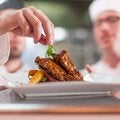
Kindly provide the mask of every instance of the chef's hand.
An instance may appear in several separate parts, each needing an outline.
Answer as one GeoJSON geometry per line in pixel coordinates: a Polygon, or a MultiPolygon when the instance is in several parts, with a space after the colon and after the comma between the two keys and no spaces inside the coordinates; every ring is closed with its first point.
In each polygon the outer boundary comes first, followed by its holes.
{"type": "Polygon", "coordinates": [[[32,37],[34,38],[34,42],[37,43],[48,44],[52,45],[53,44],[54,34],[54,25],[52,23],[44,13],[36,8],[32,6],[33,7],[29,7],[18,10],[12,11],[8,14],[1,15],[0,18],[0,34],[3,34],[10,31],[15,33],[16,34],[24,36],[32,37]],[[41,39],[42,31],[42,27],[45,33],[46,39],[41,39]]]}

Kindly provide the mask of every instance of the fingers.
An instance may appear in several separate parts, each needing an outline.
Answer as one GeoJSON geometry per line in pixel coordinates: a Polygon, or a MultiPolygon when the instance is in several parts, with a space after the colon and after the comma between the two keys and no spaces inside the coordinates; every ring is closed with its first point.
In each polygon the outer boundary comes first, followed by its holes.
{"type": "Polygon", "coordinates": [[[85,68],[88,72],[89,73],[95,72],[94,71],[93,69],[88,63],[85,67],[85,68]]]}
{"type": "Polygon", "coordinates": [[[41,43],[45,45],[46,45],[47,41],[46,37],[42,34],[40,40],[41,43]]]}
{"type": "Polygon", "coordinates": [[[30,29],[31,29],[29,24],[23,15],[21,11],[20,13],[19,10],[16,14],[17,16],[15,17],[19,20],[17,20],[18,22],[18,26],[21,26],[19,27],[23,30],[21,31],[24,36],[25,36],[29,35],[30,31],[30,29]]]}
{"type": "Polygon", "coordinates": [[[54,26],[51,22],[43,12],[39,10],[34,7],[27,7],[29,8],[24,8],[16,11],[14,15],[14,19],[12,19],[12,22],[11,22],[13,26],[11,30],[20,35],[22,32],[22,35],[30,37],[34,37],[34,42],[37,43],[39,42],[46,45],[47,44],[53,45],[51,44],[53,44],[54,34],[54,26]],[[46,39],[41,39],[42,31],[42,27],[43,29],[44,30],[46,39]],[[14,26],[13,24],[14,21],[14,26]]]}
{"type": "Polygon", "coordinates": [[[51,22],[42,11],[38,10],[34,7],[30,7],[31,11],[32,10],[34,14],[42,23],[42,24],[46,37],[47,42],[46,40],[47,44],[51,44],[52,45],[53,44],[54,34],[54,26],[51,22]]]}
{"type": "Polygon", "coordinates": [[[33,32],[34,40],[35,43],[38,43],[40,38],[41,38],[42,27],[42,23],[41,22],[33,13],[30,9],[27,9],[25,8],[23,13],[25,17],[33,29],[32,32],[33,32]]]}

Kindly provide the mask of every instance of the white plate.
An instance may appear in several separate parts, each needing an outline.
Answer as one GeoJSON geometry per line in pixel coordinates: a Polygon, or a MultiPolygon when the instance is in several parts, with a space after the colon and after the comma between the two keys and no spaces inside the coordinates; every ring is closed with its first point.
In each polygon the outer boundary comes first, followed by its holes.
{"type": "Polygon", "coordinates": [[[26,95],[29,94],[41,94],[45,95],[43,94],[54,93],[67,93],[82,92],[102,92],[107,91],[120,90],[120,84],[115,84],[109,83],[103,84],[105,83],[94,83],[90,82],[78,81],[71,81],[66,82],[54,82],[42,83],[35,85],[30,86],[26,85],[14,87],[11,88],[14,89],[16,92],[21,93],[26,95]]]}
{"type": "Polygon", "coordinates": [[[13,81],[11,82],[15,85],[8,85],[8,88],[13,89],[13,90],[21,95],[26,96],[32,96],[33,100],[35,98],[39,98],[48,96],[52,98],[57,95],[58,96],[61,98],[61,94],[64,99],[66,96],[67,95],[72,96],[74,99],[76,94],[77,95],[80,96],[82,94],[98,94],[98,91],[100,94],[103,93],[111,91],[120,90],[120,83],[111,83],[105,82],[107,83],[99,82],[95,82],[96,80],[100,81],[101,80],[107,80],[107,78],[98,75],[98,76],[94,74],[89,74],[87,78],[88,79],[84,78],[86,81],[75,81],[57,82],[51,82],[41,83],[34,85],[28,85],[27,82],[29,82],[25,79],[27,79],[27,74],[25,73],[21,73],[17,74],[8,74],[4,77],[9,78],[9,81],[13,81]],[[21,82],[25,84],[23,84],[21,86],[21,82]]]}
{"type": "Polygon", "coordinates": [[[120,79],[119,78],[108,75],[99,74],[91,73],[90,74],[86,74],[84,77],[84,81],[90,82],[103,83],[120,83],[120,79]]]}
{"type": "Polygon", "coordinates": [[[15,90],[17,92],[19,92],[23,94],[36,94],[54,93],[64,93],[85,92],[95,92],[104,91],[119,90],[120,88],[120,81],[109,76],[103,76],[96,74],[89,74],[84,77],[84,81],[76,81],[58,82],[53,82],[41,83],[34,85],[27,85],[28,81],[27,73],[19,73],[17,74],[7,74],[6,73],[5,78],[10,79],[7,81],[11,81],[13,84],[14,85],[9,85],[9,88],[11,88],[15,90]]]}

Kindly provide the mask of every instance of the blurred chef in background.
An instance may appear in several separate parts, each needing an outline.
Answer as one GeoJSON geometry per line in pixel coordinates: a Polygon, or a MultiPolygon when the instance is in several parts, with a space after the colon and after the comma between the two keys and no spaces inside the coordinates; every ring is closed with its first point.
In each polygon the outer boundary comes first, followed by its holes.
{"type": "Polygon", "coordinates": [[[90,4],[89,8],[89,12],[90,18],[92,22],[93,28],[93,33],[94,39],[101,51],[101,59],[96,63],[90,66],[91,65],[86,65],[86,69],[89,73],[92,72],[93,72],[106,75],[111,75],[114,77],[119,77],[120,79],[120,0],[95,0],[90,4]]]}
{"type": "Polygon", "coordinates": [[[26,49],[26,43],[27,37],[23,37],[15,34],[11,32],[8,32],[10,43],[10,54],[8,60],[5,64],[0,66],[0,73],[9,73],[22,72],[26,72],[31,69],[32,69],[28,64],[24,64],[23,59],[22,61],[22,56],[24,52],[26,49]]]}
{"type": "MultiPolygon", "coordinates": [[[[27,37],[20,36],[15,34],[11,32],[8,33],[8,34],[10,42],[10,54],[8,60],[5,64],[0,66],[0,73],[10,73],[21,72],[25,72],[29,70],[30,69],[30,65],[29,67],[26,63],[25,65],[22,59],[22,56],[26,49],[26,43],[27,37]]],[[[9,14],[9,13],[21,8],[25,7],[24,6],[23,2],[21,1],[15,0],[17,1],[12,1],[13,3],[12,5],[10,0],[8,4],[8,1],[2,5],[4,6],[0,6],[1,10],[0,11],[0,15],[9,14]]]]}

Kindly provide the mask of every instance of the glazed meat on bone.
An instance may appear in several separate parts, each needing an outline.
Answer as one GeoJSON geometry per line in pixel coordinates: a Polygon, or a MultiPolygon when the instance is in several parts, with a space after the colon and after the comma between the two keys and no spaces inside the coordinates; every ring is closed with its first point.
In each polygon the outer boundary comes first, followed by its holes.
{"type": "Polygon", "coordinates": [[[58,80],[58,81],[73,80],[82,80],[83,78],[80,72],[78,71],[77,70],[77,69],[73,62],[72,61],[72,60],[70,56],[66,50],[64,50],[59,54],[55,54],[53,57],[53,59],[48,58],[44,58],[36,57],[35,62],[36,63],[38,64],[39,68],[41,68],[47,73],[58,80]]]}
{"type": "Polygon", "coordinates": [[[35,61],[37,62],[35,63],[38,63],[39,68],[43,68],[42,69],[46,71],[44,72],[46,72],[54,77],[59,80],[64,80],[64,77],[66,74],[65,70],[63,69],[58,65],[51,59],[47,58],[43,58],[37,57],[35,61]]]}

